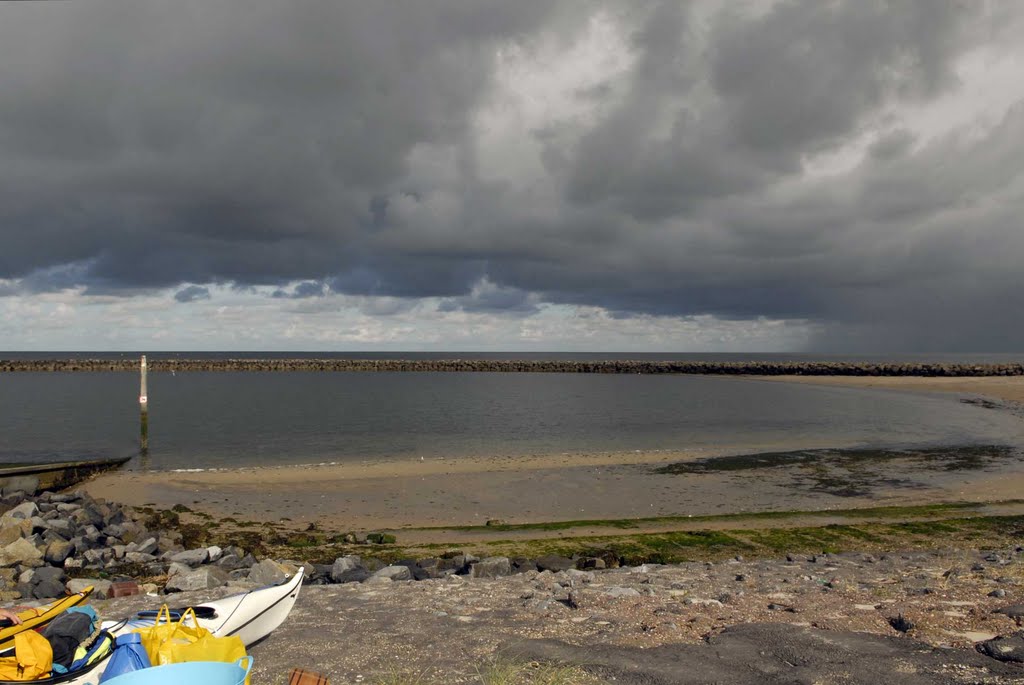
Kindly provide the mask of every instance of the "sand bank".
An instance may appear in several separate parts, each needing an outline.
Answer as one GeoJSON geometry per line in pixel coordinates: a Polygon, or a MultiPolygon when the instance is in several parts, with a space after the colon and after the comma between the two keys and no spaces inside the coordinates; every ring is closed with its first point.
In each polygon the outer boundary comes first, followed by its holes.
{"type": "MultiPolygon", "coordinates": [[[[827,483],[847,479],[853,471],[840,469],[824,476],[803,466],[756,469],[747,471],[677,475],[657,474],[657,466],[718,455],[708,450],[644,451],[370,461],[362,463],[230,469],[194,472],[122,472],[103,475],[84,486],[91,495],[129,504],[169,507],[179,503],[215,516],[251,520],[313,521],[332,530],[359,530],[421,526],[480,525],[493,518],[515,523],[567,520],[699,515],[788,510],[817,510],[863,506],[920,504],[941,501],[989,501],[1014,498],[1024,489],[1024,466],[1010,463],[975,471],[918,468],[899,484],[880,478],[868,482],[859,494],[840,493],[827,483]]],[[[952,392],[1012,402],[1024,402],[1024,377],[936,378],[900,377],[770,377],[769,381],[828,384],[896,390],[952,392]]],[[[821,445],[760,445],[730,445],[731,454],[756,453],[779,449],[802,449],[821,445]]],[[[878,465],[879,473],[906,475],[907,463],[878,465]]]]}
{"type": "Polygon", "coordinates": [[[783,375],[781,376],[758,376],[750,377],[759,380],[778,382],[792,382],[850,387],[887,389],[911,391],[946,392],[968,395],[981,395],[991,398],[1024,404],[1024,377],[1018,376],[962,377],[915,377],[861,376],[807,376],[783,375]]]}

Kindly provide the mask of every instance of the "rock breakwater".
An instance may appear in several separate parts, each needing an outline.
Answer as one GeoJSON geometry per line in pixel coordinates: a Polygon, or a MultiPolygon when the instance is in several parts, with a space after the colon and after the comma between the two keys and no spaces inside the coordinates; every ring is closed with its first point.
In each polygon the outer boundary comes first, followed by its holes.
{"type": "MultiPolygon", "coordinates": [[[[878,376],[963,377],[1000,376],[1024,376],[1024,363],[976,364],[939,363],[788,362],[740,361],[733,362],[610,360],[582,361],[558,360],[491,360],[469,359],[413,360],[315,359],[154,359],[147,362],[150,372],[187,372],[192,371],[245,372],[485,372],[645,374],[721,375],[878,376]]],[[[137,360],[65,359],[44,360],[0,360],[0,372],[101,372],[138,371],[137,360]]]]}

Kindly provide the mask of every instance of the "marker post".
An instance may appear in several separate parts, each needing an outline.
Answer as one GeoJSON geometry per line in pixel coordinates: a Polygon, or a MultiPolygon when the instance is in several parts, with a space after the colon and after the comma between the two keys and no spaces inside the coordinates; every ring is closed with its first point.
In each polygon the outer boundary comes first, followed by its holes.
{"type": "Polygon", "coordinates": [[[147,363],[146,356],[142,354],[140,368],[140,392],[139,397],[141,429],[140,451],[142,456],[146,456],[148,452],[148,407],[147,384],[147,363]]]}

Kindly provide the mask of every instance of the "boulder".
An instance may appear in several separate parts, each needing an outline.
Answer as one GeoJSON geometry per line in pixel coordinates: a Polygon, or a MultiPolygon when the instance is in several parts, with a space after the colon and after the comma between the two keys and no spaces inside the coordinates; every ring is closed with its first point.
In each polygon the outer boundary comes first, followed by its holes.
{"type": "Polygon", "coordinates": [[[291,576],[296,570],[278,562],[270,559],[265,559],[251,566],[249,576],[249,580],[258,585],[270,585],[278,583],[291,576]]]}
{"type": "Polygon", "coordinates": [[[483,559],[473,564],[470,570],[470,576],[474,578],[496,578],[512,575],[512,567],[509,557],[491,557],[483,559]]]}
{"type": "Polygon", "coordinates": [[[238,556],[234,554],[224,554],[214,563],[227,571],[232,571],[238,569],[246,567],[246,566],[238,556]]]}
{"type": "Polygon", "coordinates": [[[137,551],[133,552],[126,552],[124,558],[125,561],[131,563],[148,563],[153,561],[157,558],[154,555],[142,552],[137,551]]]}
{"type": "Polygon", "coordinates": [[[33,585],[31,595],[37,599],[47,599],[61,597],[65,595],[65,587],[63,583],[53,580],[44,580],[33,585]]]}
{"type": "Polygon", "coordinates": [[[575,568],[575,562],[567,557],[556,555],[545,555],[536,560],[537,568],[542,571],[547,570],[555,572],[567,570],[571,568],[575,568]]]}
{"type": "Polygon", "coordinates": [[[206,548],[208,555],[208,561],[212,563],[217,561],[222,556],[223,552],[222,548],[215,545],[213,545],[206,548]]]}
{"type": "Polygon", "coordinates": [[[172,592],[202,590],[220,587],[228,583],[228,574],[221,568],[214,566],[207,566],[185,573],[179,573],[170,578],[164,588],[165,592],[172,592]]]}
{"type": "Polygon", "coordinates": [[[1012,636],[1000,636],[993,639],[982,642],[976,645],[976,649],[983,654],[999,661],[1007,662],[1024,663],[1024,636],[1020,635],[1012,636]]]}
{"type": "Polygon", "coordinates": [[[371,575],[368,581],[380,581],[385,579],[395,581],[411,580],[413,575],[407,566],[397,566],[387,566],[377,571],[371,575]]]}
{"type": "Polygon", "coordinates": [[[72,521],[82,526],[92,525],[97,527],[104,524],[104,517],[101,511],[94,505],[86,505],[69,514],[68,518],[72,521]]]}
{"type": "Polygon", "coordinates": [[[513,569],[513,573],[524,573],[528,571],[536,571],[537,569],[536,562],[525,557],[513,557],[511,560],[513,569]]]}
{"type": "Polygon", "coordinates": [[[60,518],[56,518],[45,521],[49,530],[53,531],[65,537],[70,537],[73,535],[74,527],[70,521],[60,518]]]}
{"type": "Polygon", "coordinates": [[[194,568],[199,566],[208,561],[210,557],[208,548],[197,548],[176,553],[170,556],[170,561],[186,565],[194,568]]]}
{"type": "Polygon", "coordinates": [[[167,573],[169,577],[181,574],[187,574],[193,570],[191,566],[178,562],[172,562],[168,568],[167,573]]]}
{"type": "Polygon", "coordinates": [[[149,555],[153,555],[158,549],[158,542],[156,537],[150,537],[142,542],[137,544],[137,547],[133,551],[149,555]]]}
{"type": "Polygon", "coordinates": [[[75,593],[83,591],[89,587],[93,587],[93,592],[90,598],[99,599],[106,599],[110,597],[110,592],[112,584],[110,580],[89,578],[76,578],[67,581],[66,588],[69,593],[75,593]]]}
{"type": "Polygon", "coordinates": [[[363,567],[359,556],[352,555],[336,558],[330,570],[330,577],[333,582],[338,583],[350,582],[356,579],[355,576],[363,576],[357,579],[362,581],[367,577],[365,568],[363,567]]]}
{"type": "Polygon", "coordinates": [[[594,581],[595,577],[594,572],[583,571],[576,569],[568,569],[563,573],[570,582],[570,585],[574,586],[582,584],[588,584],[594,581]]]}
{"type": "Polygon", "coordinates": [[[438,575],[445,575],[452,573],[458,574],[467,571],[467,557],[461,554],[440,558],[435,568],[438,575]]]}
{"type": "Polygon", "coordinates": [[[62,568],[50,566],[44,566],[34,570],[32,583],[38,583],[48,581],[55,581],[60,582],[63,588],[63,583],[66,579],[66,574],[62,568]]]}
{"type": "Polygon", "coordinates": [[[112,556],[112,552],[108,550],[91,549],[84,552],[83,557],[87,564],[101,564],[108,556],[112,556]]]}
{"type": "Polygon", "coordinates": [[[24,519],[7,519],[0,529],[0,546],[5,546],[19,539],[30,535],[32,531],[32,525],[30,520],[24,519]]]}
{"type": "Polygon", "coordinates": [[[35,516],[38,516],[40,512],[38,507],[34,501],[26,501],[16,506],[4,514],[5,519],[6,518],[30,519],[35,516]]]}
{"type": "Polygon", "coordinates": [[[25,539],[18,539],[0,549],[0,566],[9,567],[19,564],[30,567],[42,566],[44,564],[43,555],[32,543],[25,539]]]}

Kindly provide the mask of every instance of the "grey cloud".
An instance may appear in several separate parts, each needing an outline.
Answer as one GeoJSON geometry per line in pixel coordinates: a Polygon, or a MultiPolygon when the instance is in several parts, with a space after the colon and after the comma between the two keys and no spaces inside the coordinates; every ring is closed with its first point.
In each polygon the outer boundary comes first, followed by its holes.
{"type": "Polygon", "coordinates": [[[1016,303],[1016,266],[1024,256],[1020,164],[1024,119],[1019,108],[989,130],[973,127],[934,138],[898,116],[899,107],[936,108],[957,88],[957,62],[978,46],[1010,51],[1024,12],[1013,3],[781,1],[759,12],[733,4],[652,3],[420,0],[383,3],[311,1],[289,6],[267,0],[160,3],[5,3],[0,14],[0,279],[16,279],[5,290],[32,293],[84,286],[89,293],[132,293],[172,287],[180,301],[215,283],[246,289],[264,285],[291,307],[335,306],[328,293],[363,297],[363,313],[383,316],[409,310],[422,297],[440,298],[442,311],[534,313],[543,302],[602,306],[617,316],[714,314],[724,318],[786,317],[822,324],[821,348],[1006,346],[1024,331],[993,302],[1016,303]],[[482,124],[477,116],[496,86],[496,54],[511,45],[527,54],[546,41],[569,45],[598,14],[617,24],[630,49],[630,67],[569,91],[593,116],[564,115],[556,108],[511,155],[540,149],[541,175],[499,180],[475,158],[482,124]],[[837,172],[815,173],[813,162],[821,153],[837,153],[846,164],[837,172]]]}
{"type": "Polygon", "coordinates": [[[313,297],[323,297],[327,291],[327,287],[324,283],[312,281],[304,281],[295,285],[291,292],[286,291],[282,289],[277,289],[272,293],[272,297],[277,298],[303,299],[313,297]]]}
{"type": "Polygon", "coordinates": [[[202,300],[208,300],[211,296],[208,288],[200,286],[192,285],[182,289],[175,293],[174,299],[181,303],[187,303],[202,300]]]}
{"type": "Polygon", "coordinates": [[[535,297],[529,293],[515,288],[495,287],[488,282],[468,295],[452,298],[447,298],[441,301],[438,306],[439,311],[445,312],[454,311],[504,313],[513,313],[519,315],[529,315],[537,312],[539,308],[535,297]]]}

